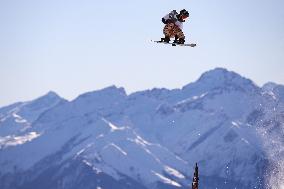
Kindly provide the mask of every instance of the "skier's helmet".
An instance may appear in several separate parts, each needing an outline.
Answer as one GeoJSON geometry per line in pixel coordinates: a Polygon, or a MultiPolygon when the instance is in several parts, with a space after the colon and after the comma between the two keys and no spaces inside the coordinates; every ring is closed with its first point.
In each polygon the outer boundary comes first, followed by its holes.
{"type": "Polygon", "coordinates": [[[189,16],[189,12],[186,10],[184,9],[180,11],[180,15],[184,18],[190,17],[189,16]]]}

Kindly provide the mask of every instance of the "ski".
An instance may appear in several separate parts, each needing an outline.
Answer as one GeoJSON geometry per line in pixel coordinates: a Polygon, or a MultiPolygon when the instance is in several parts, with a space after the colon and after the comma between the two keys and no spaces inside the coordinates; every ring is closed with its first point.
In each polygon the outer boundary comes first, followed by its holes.
{"type": "Polygon", "coordinates": [[[175,46],[185,46],[194,47],[197,45],[192,43],[190,44],[180,44],[171,42],[167,43],[168,42],[159,41],[151,40],[152,42],[165,44],[175,46]]]}

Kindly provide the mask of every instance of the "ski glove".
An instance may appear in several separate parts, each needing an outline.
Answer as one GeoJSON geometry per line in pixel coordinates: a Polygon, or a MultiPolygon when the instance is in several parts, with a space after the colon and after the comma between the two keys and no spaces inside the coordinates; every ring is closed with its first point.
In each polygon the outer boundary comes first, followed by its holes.
{"type": "Polygon", "coordinates": [[[167,20],[163,18],[162,17],[162,22],[165,24],[169,23],[168,22],[168,20],[167,20]]]}

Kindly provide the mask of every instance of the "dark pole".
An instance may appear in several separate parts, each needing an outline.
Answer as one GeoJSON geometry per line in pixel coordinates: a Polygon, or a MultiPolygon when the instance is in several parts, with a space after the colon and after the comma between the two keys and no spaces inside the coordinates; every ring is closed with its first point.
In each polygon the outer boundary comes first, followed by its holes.
{"type": "Polygon", "coordinates": [[[198,183],[199,179],[198,172],[198,168],[197,163],[196,163],[194,175],[192,185],[192,189],[198,189],[198,183]]]}

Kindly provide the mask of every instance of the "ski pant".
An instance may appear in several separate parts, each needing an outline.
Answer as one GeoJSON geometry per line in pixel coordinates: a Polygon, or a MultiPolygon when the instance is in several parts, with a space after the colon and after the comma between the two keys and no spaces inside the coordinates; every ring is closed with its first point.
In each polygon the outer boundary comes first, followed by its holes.
{"type": "Polygon", "coordinates": [[[163,30],[163,32],[165,36],[170,38],[177,37],[179,39],[185,39],[185,38],[184,34],[180,28],[173,23],[169,23],[167,24],[166,24],[163,30]]]}

